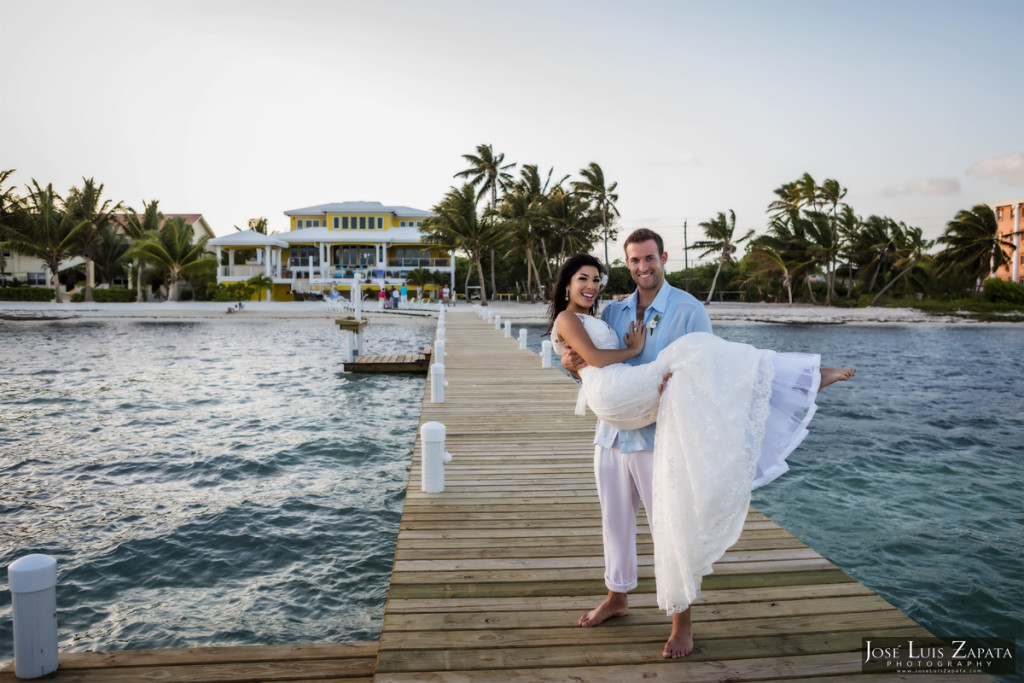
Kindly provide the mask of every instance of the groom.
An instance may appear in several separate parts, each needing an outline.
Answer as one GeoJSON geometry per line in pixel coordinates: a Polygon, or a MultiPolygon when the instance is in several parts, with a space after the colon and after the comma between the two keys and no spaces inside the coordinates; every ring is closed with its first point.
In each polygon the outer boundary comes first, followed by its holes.
{"type": "MultiPolygon", "coordinates": [[[[585,627],[597,626],[607,619],[628,614],[628,592],[637,586],[636,517],[641,499],[650,525],[651,520],[654,424],[637,430],[618,430],[599,420],[595,435],[595,473],[602,514],[605,566],[605,582],[609,592],[603,603],[580,617],[579,624],[585,627]]],[[[691,332],[711,332],[710,320],[702,304],[693,296],[666,283],[664,279],[664,269],[667,259],[662,238],[652,230],[641,228],[629,235],[625,243],[626,264],[637,287],[634,293],[622,300],[610,303],[600,316],[622,337],[628,332],[631,321],[641,322],[648,327],[648,336],[643,353],[626,362],[636,365],[651,362],[663,348],[678,337],[691,332]]],[[[690,612],[673,614],[673,629],[662,654],[669,658],[685,657],[693,648],[690,612]]],[[[575,375],[586,363],[568,347],[562,358],[562,366],[575,375]]]]}

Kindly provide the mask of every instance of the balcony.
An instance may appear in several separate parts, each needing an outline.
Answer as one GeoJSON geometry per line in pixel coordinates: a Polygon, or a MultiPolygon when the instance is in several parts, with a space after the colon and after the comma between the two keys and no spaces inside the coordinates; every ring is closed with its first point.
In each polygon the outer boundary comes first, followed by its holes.
{"type": "Polygon", "coordinates": [[[450,267],[450,258],[392,258],[388,260],[388,267],[395,268],[446,268],[450,267]]]}

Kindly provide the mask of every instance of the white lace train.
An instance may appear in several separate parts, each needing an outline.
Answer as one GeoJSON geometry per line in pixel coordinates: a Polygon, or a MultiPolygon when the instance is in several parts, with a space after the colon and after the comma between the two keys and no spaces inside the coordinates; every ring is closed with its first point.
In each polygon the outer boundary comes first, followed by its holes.
{"type": "MultiPolygon", "coordinates": [[[[635,429],[656,420],[652,517],[658,604],[670,614],[683,611],[698,597],[702,577],[712,572],[712,566],[739,537],[746,517],[752,489],[769,482],[789,469],[785,460],[807,434],[806,425],[813,416],[820,377],[820,357],[812,354],[780,353],[726,341],[707,333],[690,333],[670,343],[652,363],[636,366],[620,364],[581,371],[586,400],[595,414],[619,429],[635,429]],[[674,375],[660,397],[657,391],[664,374],[674,375]]],[[[617,349],[617,336],[603,322],[587,316],[583,324],[597,347],[617,349]]]]}

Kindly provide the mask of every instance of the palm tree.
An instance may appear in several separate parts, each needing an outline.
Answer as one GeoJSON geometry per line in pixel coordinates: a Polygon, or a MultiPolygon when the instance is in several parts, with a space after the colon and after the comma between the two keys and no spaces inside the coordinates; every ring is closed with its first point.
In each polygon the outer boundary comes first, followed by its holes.
{"type": "Polygon", "coordinates": [[[74,207],[74,217],[87,223],[81,236],[78,253],[85,261],[86,284],[83,299],[87,302],[93,301],[92,292],[94,275],[93,268],[93,260],[100,246],[101,230],[111,222],[113,212],[123,210],[123,203],[112,204],[111,199],[101,200],[104,184],[97,185],[94,178],[83,178],[82,188],[72,187],[68,194],[69,205],[74,207]]]}
{"type": "Polygon", "coordinates": [[[273,279],[262,273],[250,277],[247,281],[247,284],[251,285],[257,291],[258,301],[262,301],[262,293],[265,289],[267,293],[269,302],[271,295],[271,288],[273,285],[273,279]]]}
{"type": "MultiPolygon", "coordinates": [[[[492,216],[479,217],[477,210],[477,197],[472,185],[468,183],[459,188],[451,188],[439,204],[433,208],[434,216],[424,221],[423,230],[425,240],[451,250],[462,250],[476,267],[481,287],[481,305],[488,305],[482,263],[484,253],[503,245],[509,237],[503,226],[492,220],[492,216]]],[[[469,300],[469,279],[472,273],[472,267],[467,273],[464,289],[465,297],[469,300]]]]}
{"type": "Polygon", "coordinates": [[[93,260],[97,282],[109,284],[125,273],[125,264],[127,260],[125,254],[129,248],[128,242],[122,235],[109,225],[100,229],[98,248],[93,260]]]}
{"type": "Polygon", "coordinates": [[[1009,235],[999,235],[995,214],[989,205],[980,204],[973,207],[970,211],[962,210],[948,223],[945,232],[937,241],[947,246],[935,256],[939,274],[950,274],[956,271],[964,272],[974,278],[975,295],[980,294],[982,281],[986,276],[991,277],[998,268],[1008,264],[1014,249],[1013,243],[1008,239],[1009,235]]]}
{"type": "Polygon", "coordinates": [[[17,193],[16,186],[12,185],[5,187],[6,182],[15,171],[14,169],[0,171],[0,276],[6,272],[5,248],[16,232],[24,212],[23,200],[17,193]]]}
{"type": "MultiPolygon", "coordinates": [[[[497,208],[497,199],[499,190],[503,192],[512,181],[512,176],[508,171],[515,167],[515,163],[504,164],[504,153],[495,154],[491,145],[480,144],[476,147],[477,154],[465,154],[461,156],[470,164],[468,168],[455,174],[455,178],[469,178],[470,185],[474,187],[480,186],[476,201],[490,192],[490,200],[488,213],[492,216],[496,214],[497,208]]],[[[491,259],[491,282],[492,294],[495,289],[494,266],[494,252],[492,248],[490,255],[491,259]]]]}
{"type": "Polygon", "coordinates": [[[855,233],[847,237],[846,253],[851,265],[856,267],[858,277],[864,287],[864,292],[874,292],[879,277],[891,269],[893,236],[891,228],[893,222],[890,218],[873,215],[862,221],[855,233]]]}
{"type": "Polygon", "coordinates": [[[730,209],[728,220],[724,213],[719,212],[715,218],[700,224],[708,239],[694,243],[693,248],[705,250],[699,257],[703,258],[714,253],[718,254],[718,265],[705,304],[710,303],[720,273],[723,266],[732,262],[732,255],[736,250],[737,245],[752,237],[755,231],[750,229],[742,238],[734,239],[735,227],[735,213],[730,209]]]}
{"type": "Polygon", "coordinates": [[[902,270],[884,286],[868,305],[873,306],[884,293],[908,273],[919,266],[931,257],[927,254],[933,243],[923,238],[922,229],[915,227],[909,227],[900,222],[897,227],[897,236],[895,240],[897,244],[896,255],[894,266],[902,270]]]}
{"type": "Polygon", "coordinates": [[[811,254],[811,241],[808,235],[809,220],[801,215],[800,211],[795,208],[784,212],[778,211],[769,223],[768,234],[759,237],[752,243],[759,248],[768,247],[776,252],[784,263],[792,284],[796,284],[802,280],[806,283],[810,300],[814,303],[814,296],[808,276],[816,260],[811,254]]]}
{"type": "MultiPolygon", "coordinates": [[[[133,209],[129,208],[128,213],[124,215],[123,227],[129,239],[134,243],[142,239],[145,235],[158,233],[164,221],[164,217],[158,208],[158,200],[153,200],[149,203],[143,202],[143,212],[141,216],[133,209]]],[[[142,279],[145,253],[138,252],[131,257],[135,259],[135,273],[137,296],[137,302],[143,302],[143,277],[142,279]]]]}
{"type": "Polygon", "coordinates": [[[545,203],[544,208],[551,237],[558,248],[555,257],[555,266],[558,267],[571,253],[589,252],[600,236],[600,217],[591,203],[575,193],[565,191],[559,186],[552,190],[545,203]]]}
{"type": "Polygon", "coordinates": [[[608,244],[609,236],[615,238],[615,233],[609,231],[609,214],[616,218],[620,215],[615,203],[619,200],[616,193],[617,181],[607,187],[602,168],[595,162],[591,162],[588,167],[579,171],[585,180],[573,182],[573,190],[593,202],[600,211],[601,217],[601,226],[604,233],[604,263],[609,265],[608,244]]]}
{"type": "Polygon", "coordinates": [[[176,284],[179,280],[215,263],[215,258],[206,252],[206,243],[209,238],[205,236],[193,244],[194,230],[181,216],[176,216],[166,222],[158,232],[146,232],[141,240],[127,252],[131,258],[142,258],[164,270],[167,289],[167,301],[177,298],[176,284]]]}
{"type": "Polygon", "coordinates": [[[788,266],[782,255],[774,248],[768,244],[755,244],[749,255],[750,260],[753,264],[754,272],[758,274],[769,274],[777,272],[781,274],[783,286],[787,293],[789,305],[793,303],[793,279],[788,266]]]}
{"type": "Polygon", "coordinates": [[[49,183],[44,189],[33,179],[30,187],[22,223],[17,232],[9,242],[17,251],[39,258],[51,273],[51,285],[55,288],[56,303],[63,303],[59,279],[60,266],[62,262],[72,257],[78,248],[80,236],[89,221],[75,221],[73,209],[69,210],[49,183]]]}

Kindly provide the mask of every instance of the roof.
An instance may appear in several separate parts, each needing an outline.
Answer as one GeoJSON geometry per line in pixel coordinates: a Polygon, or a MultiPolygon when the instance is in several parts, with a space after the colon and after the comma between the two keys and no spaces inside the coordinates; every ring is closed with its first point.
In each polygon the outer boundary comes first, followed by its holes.
{"type": "Polygon", "coordinates": [[[379,202],[356,201],[350,202],[331,203],[308,207],[289,210],[284,212],[286,216],[312,216],[330,214],[374,214],[389,213],[401,218],[418,218],[423,219],[433,217],[433,213],[405,206],[391,205],[384,205],[379,202]]]}
{"type": "Polygon", "coordinates": [[[246,230],[209,240],[206,244],[214,246],[273,246],[283,248],[287,248],[290,246],[288,242],[277,236],[270,236],[251,230],[246,230]]]}
{"type": "Polygon", "coordinates": [[[382,242],[387,243],[418,243],[422,241],[421,233],[416,227],[401,227],[384,230],[334,230],[322,227],[303,229],[280,233],[276,237],[290,244],[320,242],[362,244],[382,242]]]}
{"type": "MultiPolygon", "coordinates": [[[[162,228],[168,220],[178,217],[183,218],[186,224],[192,227],[197,237],[207,236],[213,238],[215,234],[201,213],[163,213],[163,218],[159,224],[158,229],[162,228]]],[[[116,213],[111,216],[113,221],[123,228],[127,214],[121,213],[116,213]]],[[[140,222],[144,219],[144,214],[135,213],[135,215],[140,222]]]]}

